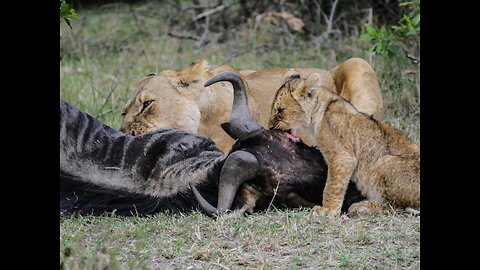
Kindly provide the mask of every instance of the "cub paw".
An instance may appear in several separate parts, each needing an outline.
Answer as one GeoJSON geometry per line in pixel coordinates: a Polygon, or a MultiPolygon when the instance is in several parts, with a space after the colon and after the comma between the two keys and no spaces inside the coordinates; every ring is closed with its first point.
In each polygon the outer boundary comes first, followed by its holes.
{"type": "Polygon", "coordinates": [[[408,206],[405,210],[405,212],[406,212],[416,217],[419,216],[420,216],[420,211],[409,207],[408,206]]]}
{"type": "Polygon", "coordinates": [[[249,213],[246,212],[246,211],[239,209],[241,210],[230,211],[226,213],[220,214],[217,216],[218,220],[224,220],[224,221],[228,220],[237,221],[235,220],[240,220],[249,213]]]}
{"type": "Polygon", "coordinates": [[[368,206],[360,204],[352,204],[349,208],[347,212],[349,213],[347,214],[360,215],[366,215],[371,213],[372,212],[370,208],[368,206]]]}
{"type": "Polygon", "coordinates": [[[376,213],[384,213],[388,212],[388,205],[382,203],[377,201],[370,201],[366,200],[359,202],[355,203],[350,206],[347,212],[350,216],[351,214],[356,215],[364,215],[376,213]]]}
{"type": "Polygon", "coordinates": [[[312,208],[313,212],[321,216],[336,217],[340,215],[340,210],[334,210],[326,208],[322,206],[317,206],[319,205],[315,206],[314,205],[313,210],[312,208]]]}

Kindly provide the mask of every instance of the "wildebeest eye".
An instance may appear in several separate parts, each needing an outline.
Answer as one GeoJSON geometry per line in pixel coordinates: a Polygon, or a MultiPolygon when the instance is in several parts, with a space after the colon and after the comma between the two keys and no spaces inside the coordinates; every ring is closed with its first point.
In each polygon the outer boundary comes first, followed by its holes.
{"type": "Polygon", "coordinates": [[[279,114],[283,113],[283,112],[285,108],[281,107],[277,108],[277,114],[279,114]]]}
{"type": "Polygon", "coordinates": [[[155,100],[148,100],[144,102],[143,105],[142,109],[140,113],[141,113],[155,100]]]}

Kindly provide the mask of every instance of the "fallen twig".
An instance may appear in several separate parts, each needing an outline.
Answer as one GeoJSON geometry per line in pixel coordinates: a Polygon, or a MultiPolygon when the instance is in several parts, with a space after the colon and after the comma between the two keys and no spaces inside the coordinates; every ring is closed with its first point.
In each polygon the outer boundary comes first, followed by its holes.
{"type": "Polygon", "coordinates": [[[261,45],[246,49],[245,50],[234,53],[226,60],[215,66],[215,67],[218,66],[223,65],[237,57],[244,54],[260,49],[271,49],[275,47],[277,46],[275,46],[261,45]]]}
{"type": "Polygon", "coordinates": [[[196,41],[200,40],[200,38],[194,35],[192,35],[188,33],[180,33],[168,32],[168,34],[167,35],[171,37],[183,39],[191,39],[196,41]]]}
{"type": "Polygon", "coordinates": [[[210,16],[211,15],[215,13],[223,10],[231,6],[230,4],[223,4],[221,5],[216,7],[216,8],[209,10],[206,11],[201,13],[194,17],[194,20],[198,20],[204,17],[210,16]]]}

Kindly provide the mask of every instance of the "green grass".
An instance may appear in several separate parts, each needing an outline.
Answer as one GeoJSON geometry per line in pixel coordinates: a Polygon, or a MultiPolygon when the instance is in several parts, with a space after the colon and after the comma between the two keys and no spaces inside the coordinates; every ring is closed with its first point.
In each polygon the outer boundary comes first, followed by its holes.
{"type": "MultiPolygon", "coordinates": [[[[305,209],[259,213],[240,219],[223,218],[212,220],[199,213],[188,215],[159,214],[149,218],[87,217],[61,217],[60,222],[60,264],[65,269],[418,269],[420,260],[420,218],[399,213],[361,217],[344,217],[332,220],[318,218],[305,209]]],[[[77,10],[81,18],[72,23],[73,30],[61,23],[60,97],[115,128],[120,127],[123,108],[137,80],[145,74],[168,69],[180,69],[201,57],[213,64],[225,62],[239,69],[261,69],[273,67],[314,67],[328,69],[351,57],[361,57],[370,62],[377,74],[386,105],[386,121],[420,144],[420,69],[400,57],[390,58],[371,55],[366,51],[371,44],[358,41],[361,28],[347,35],[338,36],[321,45],[285,36],[280,42],[272,29],[242,29],[226,43],[211,43],[202,48],[196,48],[194,42],[172,38],[167,35],[168,28],[165,22],[172,15],[167,4],[152,3],[133,4],[137,24],[126,4],[111,4],[95,9],[77,10]],[[252,50],[233,58],[230,56],[259,45],[269,45],[270,48],[252,50]]]]}

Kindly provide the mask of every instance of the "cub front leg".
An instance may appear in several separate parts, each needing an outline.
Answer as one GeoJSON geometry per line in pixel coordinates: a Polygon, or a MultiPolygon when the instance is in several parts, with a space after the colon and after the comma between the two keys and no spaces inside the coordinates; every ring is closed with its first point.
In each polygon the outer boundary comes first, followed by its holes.
{"type": "Polygon", "coordinates": [[[240,193],[242,198],[244,199],[244,204],[242,208],[238,211],[243,215],[245,213],[252,214],[258,200],[262,197],[262,193],[254,188],[248,184],[244,184],[242,189],[240,193]]]}
{"type": "Polygon", "coordinates": [[[254,188],[248,184],[243,184],[243,188],[239,191],[240,195],[243,199],[244,200],[244,204],[241,208],[230,213],[225,215],[224,216],[225,219],[238,219],[242,218],[246,214],[253,214],[253,211],[256,205],[256,202],[262,197],[262,193],[254,188]]]}
{"type": "Polygon", "coordinates": [[[322,206],[316,206],[312,209],[317,213],[324,215],[338,215],[340,214],[346,190],[350,179],[357,164],[356,158],[344,152],[340,155],[337,155],[331,158],[327,161],[328,165],[328,171],[326,183],[323,194],[322,206]]]}

